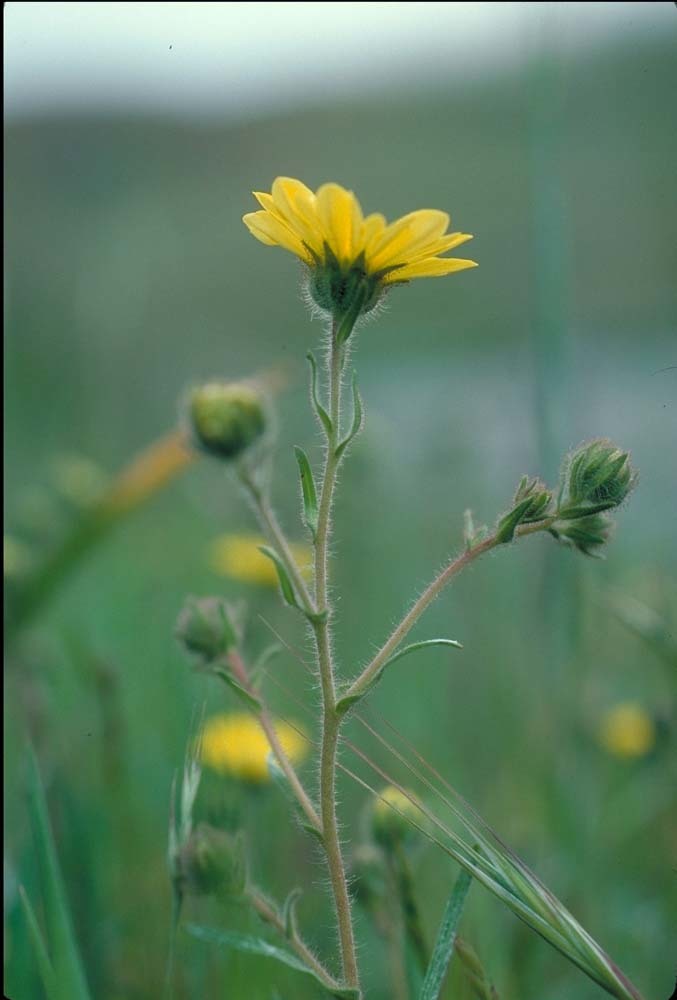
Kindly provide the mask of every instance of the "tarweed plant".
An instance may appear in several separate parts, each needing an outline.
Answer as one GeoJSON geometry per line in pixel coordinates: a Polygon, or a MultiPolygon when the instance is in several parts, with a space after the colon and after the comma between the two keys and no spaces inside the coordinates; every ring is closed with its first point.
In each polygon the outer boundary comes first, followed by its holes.
{"type": "Polygon", "coordinates": [[[229,576],[255,582],[276,579],[283,602],[306,622],[312,645],[316,703],[306,706],[320,736],[313,741],[302,726],[275,717],[267,704],[264,679],[274,675],[265,663],[248,663],[238,611],[218,598],[190,599],[180,616],[177,633],[198,669],[224,681],[240,703],[238,713],[207,720],[184,773],[179,812],[170,825],[170,868],[177,901],[189,894],[236,898],[253,909],[280,938],[280,944],[232,931],[191,926],[192,933],[202,939],[275,959],[312,976],[327,994],[358,999],[364,996],[354,913],[356,900],[372,918],[406,974],[393,976],[392,996],[432,1000],[440,994],[454,952],[477,997],[499,996],[472,945],[456,933],[470,881],[477,881],[609,994],[639,1000],[640,994],[558,900],[412,747],[392,744],[359,713],[376,685],[395,660],[439,646],[455,654],[460,644],[447,636],[407,642],[410,632],[449,583],[483,555],[540,533],[585,555],[600,555],[609,540],[612,512],[625,501],[637,479],[627,453],[605,439],[583,444],[563,460],[560,482],[549,487],[536,476],[524,476],[493,527],[477,526],[469,510],[459,531],[460,550],[425,587],[368,663],[347,670],[339,661],[333,631],[337,596],[333,579],[332,520],[338,473],[364,423],[364,404],[350,362],[360,326],[394,290],[417,278],[440,277],[476,267],[475,261],[446,255],[471,239],[468,233],[449,231],[449,215],[438,210],[416,210],[389,224],[381,214],[364,215],[355,194],[332,182],[314,192],[297,179],[275,179],[270,193],[255,193],[260,209],[244,216],[244,224],[262,244],[284,248],[301,260],[306,297],[325,323],[321,360],[309,353],[310,405],[325,450],[320,470],[313,467],[304,448],[296,447],[302,520],[312,552],[310,573],[300,545],[289,540],[271,504],[271,403],[256,382],[214,380],[192,389],[186,411],[191,435],[199,450],[223,463],[246,494],[263,537],[253,558],[251,537],[224,540],[217,555],[229,576]],[[275,902],[252,882],[240,837],[193,821],[201,762],[241,780],[259,783],[268,777],[284,789],[304,835],[318,847],[327,874],[337,935],[337,954],[318,957],[305,942],[296,919],[294,886],[284,904],[275,902]],[[410,855],[421,843],[433,841],[464,869],[451,895],[434,948],[429,950],[421,929],[410,855]],[[337,807],[337,771],[346,771],[374,796],[370,835],[348,864],[337,807]],[[412,792],[344,737],[347,718],[357,719],[424,789],[412,792]],[[338,755],[341,747],[356,754],[374,773],[369,781],[353,772],[338,755]],[[296,767],[304,754],[316,758],[315,783],[304,782],[296,767]]]}

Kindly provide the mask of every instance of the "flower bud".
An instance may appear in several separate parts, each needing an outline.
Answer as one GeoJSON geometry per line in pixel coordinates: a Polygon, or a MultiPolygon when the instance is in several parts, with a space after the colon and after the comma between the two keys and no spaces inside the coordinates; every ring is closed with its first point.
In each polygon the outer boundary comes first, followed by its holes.
{"type": "Polygon", "coordinates": [[[601,439],[585,444],[576,450],[570,457],[565,475],[567,502],[560,512],[565,516],[577,516],[575,512],[583,505],[589,505],[594,508],[595,512],[619,506],[626,498],[636,482],[636,475],[631,466],[628,453],[616,448],[611,441],[601,439]]]}
{"type": "Polygon", "coordinates": [[[191,597],[186,602],[178,618],[175,632],[176,636],[188,652],[196,655],[207,663],[217,660],[237,644],[237,634],[231,618],[231,614],[228,604],[220,598],[212,597],[198,599],[191,597]]]}
{"type": "Polygon", "coordinates": [[[213,895],[223,898],[241,897],[246,887],[246,863],[243,839],[241,835],[233,835],[201,822],[194,830],[180,851],[178,870],[183,890],[196,895],[213,895]]]}
{"type": "Polygon", "coordinates": [[[386,848],[393,847],[411,840],[417,833],[416,826],[421,826],[423,815],[412,793],[403,791],[396,787],[391,785],[382,790],[379,798],[374,802],[372,817],[372,833],[377,843],[386,848]]]}
{"type": "Polygon", "coordinates": [[[577,549],[584,554],[591,556],[599,555],[599,551],[609,540],[612,529],[612,522],[602,514],[593,514],[572,520],[557,521],[553,527],[549,529],[551,534],[559,540],[577,549]]]}
{"type": "Polygon", "coordinates": [[[194,438],[198,446],[211,455],[224,459],[234,459],[261,438],[266,428],[266,415],[262,395],[250,384],[213,381],[195,388],[190,396],[189,413],[194,438]]]}
{"type": "Polygon", "coordinates": [[[514,498],[512,507],[498,522],[496,533],[496,539],[500,544],[512,541],[518,525],[536,522],[546,517],[552,500],[552,494],[539,479],[524,476],[520,482],[514,498]]]}

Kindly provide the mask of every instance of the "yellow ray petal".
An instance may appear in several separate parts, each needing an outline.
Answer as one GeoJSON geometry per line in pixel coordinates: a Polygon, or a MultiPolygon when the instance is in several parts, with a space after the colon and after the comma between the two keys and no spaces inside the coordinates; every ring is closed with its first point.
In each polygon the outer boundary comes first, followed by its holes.
{"type": "Polygon", "coordinates": [[[416,263],[421,260],[429,258],[437,257],[459,246],[473,238],[471,234],[454,233],[426,245],[416,252],[407,253],[404,262],[407,266],[416,263]]]}
{"type": "Polygon", "coordinates": [[[354,194],[333,182],[321,186],[316,194],[318,215],[324,230],[325,239],[341,263],[348,263],[355,259],[361,249],[359,242],[363,224],[362,210],[354,194]]]}
{"type": "Polygon", "coordinates": [[[379,213],[373,213],[366,217],[363,224],[360,245],[364,250],[367,260],[372,248],[381,238],[387,224],[384,216],[379,213]]]}
{"type": "Polygon", "coordinates": [[[323,233],[318,221],[316,198],[312,191],[300,181],[285,177],[277,177],[273,183],[271,199],[273,204],[272,211],[284,221],[299,237],[302,241],[312,246],[320,254],[323,247],[323,233]]]}
{"type": "Polygon", "coordinates": [[[409,260],[410,256],[422,250],[428,245],[440,240],[447,229],[450,220],[448,214],[437,210],[420,210],[409,214],[396,221],[385,229],[380,240],[373,248],[369,262],[370,268],[376,270],[409,260]]]}
{"type": "Polygon", "coordinates": [[[406,265],[387,274],[384,278],[384,284],[390,284],[400,281],[406,281],[417,278],[441,276],[465,269],[476,267],[477,263],[471,260],[455,258],[449,258],[431,257],[406,265]]]}
{"type": "Polygon", "coordinates": [[[292,252],[305,261],[310,261],[310,255],[297,235],[292,232],[282,221],[272,214],[266,211],[258,211],[244,216],[243,221],[253,235],[263,243],[270,245],[277,245],[292,252]]]}

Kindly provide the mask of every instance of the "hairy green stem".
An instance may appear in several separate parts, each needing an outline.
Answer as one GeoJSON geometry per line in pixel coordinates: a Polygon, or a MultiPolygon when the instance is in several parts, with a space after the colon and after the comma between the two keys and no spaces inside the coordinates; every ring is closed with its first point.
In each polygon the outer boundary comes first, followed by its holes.
{"type": "MultiPolygon", "coordinates": [[[[480,556],[501,544],[495,533],[453,559],[422,593],[371,661],[343,695],[343,700],[358,698],[368,690],[369,686],[427,608],[434,602],[446,585],[468,565],[480,556]]],[[[515,533],[515,537],[522,537],[548,528],[557,518],[553,516],[535,523],[519,527],[515,533]]]]}
{"type": "Polygon", "coordinates": [[[319,832],[321,828],[321,820],[302,784],[278,737],[270,712],[266,705],[262,703],[260,692],[254,691],[244,660],[236,650],[231,650],[228,656],[228,663],[238,681],[247,692],[256,698],[260,705],[260,709],[256,714],[271,749],[280,767],[287,779],[293,793],[310,824],[319,832]]]}
{"type": "Polygon", "coordinates": [[[316,642],[322,701],[322,737],[320,763],[320,806],[323,840],[336,912],[344,978],[349,987],[359,990],[359,980],[350,900],[338,829],[336,809],[336,762],[340,723],[340,718],[336,710],[336,691],[331,649],[331,626],[328,599],[328,549],[331,532],[331,510],[337,470],[340,460],[336,454],[340,436],[340,410],[342,351],[335,327],[332,332],[330,360],[330,409],[331,429],[327,435],[327,446],[318,512],[318,519],[315,543],[315,606],[322,617],[313,623],[316,642]]]}
{"type": "Polygon", "coordinates": [[[276,547],[301,601],[304,611],[310,615],[315,613],[312,600],[300,570],[293,555],[289,544],[276,516],[264,491],[254,480],[248,468],[243,464],[238,467],[238,474],[253,503],[256,514],[263,530],[276,547]]]}
{"type": "Polygon", "coordinates": [[[306,965],[311,968],[322,982],[329,992],[333,992],[339,989],[340,985],[322,965],[294,928],[292,928],[292,933],[288,936],[288,930],[276,907],[256,888],[250,888],[247,893],[247,900],[264,921],[272,925],[289,940],[290,945],[306,965]]]}

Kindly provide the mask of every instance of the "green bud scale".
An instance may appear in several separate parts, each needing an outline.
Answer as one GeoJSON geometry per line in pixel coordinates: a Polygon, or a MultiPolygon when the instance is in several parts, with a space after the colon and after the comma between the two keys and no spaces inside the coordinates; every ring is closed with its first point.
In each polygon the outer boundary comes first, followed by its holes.
{"type": "Polygon", "coordinates": [[[320,309],[331,315],[337,325],[339,342],[348,339],[358,318],[372,310],[380,300],[384,290],[383,281],[384,272],[368,273],[363,253],[347,267],[343,267],[326,243],[323,259],[313,253],[314,263],[309,269],[308,291],[311,298],[320,309]]]}

